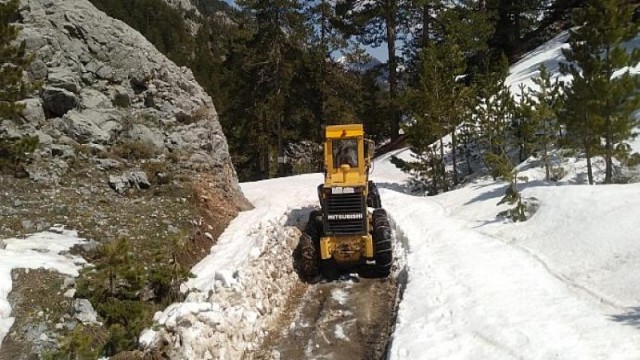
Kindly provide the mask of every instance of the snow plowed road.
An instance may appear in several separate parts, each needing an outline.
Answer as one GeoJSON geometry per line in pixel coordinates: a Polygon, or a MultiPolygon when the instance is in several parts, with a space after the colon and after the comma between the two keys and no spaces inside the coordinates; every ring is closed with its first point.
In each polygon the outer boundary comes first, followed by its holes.
{"type": "Polygon", "coordinates": [[[394,313],[396,301],[397,285],[395,279],[369,279],[354,277],[344,277],[337,281],[313,284],[302,284],[289,300],[288,310],[281,323],[280,331],[276,330],[267,337],[262,354],[268,358],[295,359],[379,359],[383,356],[395,318],[394,313]]]}

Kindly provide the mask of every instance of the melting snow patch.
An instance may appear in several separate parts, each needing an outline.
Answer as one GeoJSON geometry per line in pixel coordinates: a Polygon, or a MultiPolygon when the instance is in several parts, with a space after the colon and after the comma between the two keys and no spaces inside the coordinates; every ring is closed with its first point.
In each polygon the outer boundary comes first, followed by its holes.
{"type": "Polygon", "coordinates": [[[66,230],[61,226],[56,226],[47,231],[34,234],[24,239],[12,238],[2,240],[4,248],[0,250],[0,344],[9,331],[15,320],[11,315],[11,308],[7,298],[12,289],[12,281],[11,274],[12,270],[20,268],[29,269],[38,269],[55,270],[63,274],[71,276],[78,276],[81,266],[85,265],[86,261],[80,257],[66,253],[74,245],[86,242],[86,240],[78,237],[77,231],[66,230]]]}
{"type": "Polygon", "coordinates": [[[349,341],[349,339],[345,334],[342,325],[336,325],[335,332],[335,337],[338,339],[342,340],[349,341]]]}
{"type": "Polygon", "coordinates": [[[336,301],[341,305],[344,305],[346,301],[348,298],[348,294],[345,290],[337,288],[332,290],[332,298],[336,301]]]}

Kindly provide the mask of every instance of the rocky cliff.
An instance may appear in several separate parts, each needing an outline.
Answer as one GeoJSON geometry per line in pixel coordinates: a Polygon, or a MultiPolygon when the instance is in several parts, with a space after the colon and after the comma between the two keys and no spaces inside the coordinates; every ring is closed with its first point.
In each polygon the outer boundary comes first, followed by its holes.
{"type": "Polygon", "coordinates": [[[41,80],[45,83],[38,96],[24,101],[26,105],[22,124],[17,127],[7,121],[3,122],[3,131],[12,134],[28,133],[38,134],[46,149],[53,144],[76,142],[80,144],[97,144],[109,146],[128,140],[139,140],[151,145],[157,153],[176,153],[191,167],[224,175],[220,178],[232,189],[237,190],[236,180],[227,150],[227,145],[210,98],[195,81],[190,70],[178,67],[167,59],[138,33],[119,21],[109,18],[86,1],[23,0],[21,14],[24,24],[20,37],[26,41],[27,49],[37,55],[27,74],[33,80],[41,80]]]}
{"type": "MultiPolygon", "coordinates": [[[[0,138],[19,138],[29,135],[37,135],[41,143],[25,164],[24,178],[0,172],[0,238],[21,235],[45,229],[57,222],[78,230],[82,235],[93,240],[90,247],[76,250],[91,258],[99,245],[121,237],[130,239],[133,252],[138,262],[157,262],[157,253],[173,254],[173,261],[188,269],[205,255],[218,236],[237,212],[250,206],[241,192],[215,108],[210,98],[194,79],[190,69],[176,66],[158,51],[141,35],[122,22],[108,17],[86,0],[22,0],[19,14],[20,39],[35,57],[25,76],[42,84],[39,90],[23,101],[25,107],[19,120],[0,119],[0,138]]],[[[44,331],[47,339],[58,337],[49,333],[63,326],[42,320],[50,317],[63,319],[67,316],[55,312],[46,304],[70,302],[57,292],[37,306],[45,314],[41,321],[27,317],[35,311],[21,309],[19,300],[12,305],[17,321],[2,344],[0,354],[20,354],[24,358],[55,346],[48,342],[38,342],[43,336],[26,331],[35,327],[44,331]]],[[[14,285],[14,289],[27,289],[31,286],[14,285]]],[[[23,299],[28,294],[16,294],[15,299],[23,299]]],[[[56,286],[54,280],[41,286],[56,286]]]]}

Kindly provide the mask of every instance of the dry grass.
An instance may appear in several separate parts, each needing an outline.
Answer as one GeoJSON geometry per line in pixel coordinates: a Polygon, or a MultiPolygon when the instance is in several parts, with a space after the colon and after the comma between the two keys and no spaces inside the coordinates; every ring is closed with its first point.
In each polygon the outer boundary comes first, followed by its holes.
{"type": "Polygon", "coordinates": [[[152,145],[140,140],[129,140],[115,145],[111,148],[111,152],[115,155],[121,158],[130,160],[134,160],[149,159],[155,156],[159,153],[152,145]]]}

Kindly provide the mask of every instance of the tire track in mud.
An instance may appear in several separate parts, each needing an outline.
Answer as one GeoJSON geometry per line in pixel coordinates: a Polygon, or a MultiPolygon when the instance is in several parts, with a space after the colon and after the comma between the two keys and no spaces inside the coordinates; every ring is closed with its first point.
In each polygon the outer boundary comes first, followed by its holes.
{"type": "Polygon", "coordinates": [[[286,312],[277,326],[270,333],[263,345],[263,349],[256,358],[265,359],[330,359],[334,360],[351,359],[380,359],[385,352],[395,321],[396,299],[398,288],[396,280],[392,278],[384,279],[370,279],[353,276],[346,276],[336,281],[305,285],[306,289],[302,293],[292,294],[286,312]]]}
{"type": "Polygon", "coordinates": [[[390,277],[382,279],[358,277],[357,275],[346,275],[335,281],[310,284],[301,281],[295,285],[282,312],[282,316],[271,328],[260,350],[247,357],[251,359],[326,359],[330,360],[373,359],[383,359],[391,344],[391,335],[395,326],[397,308],[406,284],[407,274],[405,270],[407,241],[403,232],[395,227],[395,223],[391,220],[394,242],[394,266],[390,277]]]}

